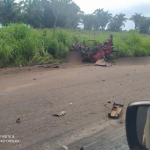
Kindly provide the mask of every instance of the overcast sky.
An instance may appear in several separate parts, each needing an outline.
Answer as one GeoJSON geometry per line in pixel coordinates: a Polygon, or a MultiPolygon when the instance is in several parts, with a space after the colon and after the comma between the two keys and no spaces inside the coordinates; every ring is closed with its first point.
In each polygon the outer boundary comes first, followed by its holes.
{"type": "MultiPolygon", "coordinates": [[[[104,10],[110,10],[108,11],[114,15],[119,13],[123,13],[126,14],[126,17],[129,18],[134,14],[137,13],[141,13],[145,16],[150,17],[150,0],[74,0],[79,7],[80,5],[81,10],[85,12],[86,14],[91,13],[95,12],[93,11],[99,8],[104,8],[104,10]]],[[[125,29],[129,30],[134,28],[134,23],[132,21],[128,21],[126,24],[126,25],[125,29]]]]}

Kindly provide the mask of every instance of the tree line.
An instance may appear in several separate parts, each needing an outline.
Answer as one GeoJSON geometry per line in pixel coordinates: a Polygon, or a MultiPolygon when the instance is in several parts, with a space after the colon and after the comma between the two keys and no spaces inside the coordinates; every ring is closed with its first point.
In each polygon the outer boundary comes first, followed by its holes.
{"type": "Polygon", "coordinates": [[[21,22],[25,24],[28,24],[35,28],[52,28],[56,29],[57,27],[75,29],[79,27],[80,26],[78,25],[83,26],[84,29],[89,30],[103,30],[101,31],[107,30],[116,32],[121,31],[124,26],[125,26],[125,22],[128,20],[132,20],[135,24],[135,30],[139,31],[141,33],[149,33],[150,29],[150,19],[149,17],[145,17],[141,14],[136,13],[129,18],[126,18],[126,15],[122,13],[118,14],[117,13],[114,17],[109,11],[105,11],[104,9],[97,9],[91,14],[85,14],[75,2],[71,0],[22,0],[17,3],[15,0],[0,0],[0,22],[2,25],[6,25],[9,23],[19,23],[21,22]]]}

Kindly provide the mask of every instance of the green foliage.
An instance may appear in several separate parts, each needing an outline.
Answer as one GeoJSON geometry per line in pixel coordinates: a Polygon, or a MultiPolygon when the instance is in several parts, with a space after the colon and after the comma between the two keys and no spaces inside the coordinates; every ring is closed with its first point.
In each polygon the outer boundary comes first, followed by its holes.
{"type": "MultiPolygon", "coordinates": [[[[110,32],[78,30],[57,29],[54,36],[52,29],[44,29],[38,30],[34,29],[29,26],[22,24],[11,24],[5,27],[0,28],[0,67],[17,65],[18,66],[22,65],[35,64],[41,64],[54,61],[58,59],[62,60],[66,58],[66,54],[69,50],[74,41],[75,38],[79,43],[83,43],[84,40],[97,40],[98,43],[104,43],[112,33],[114,37],[114,44],[115,50],[120,50],[116,57],[146,56],[150,56],[150,36],[146,35],[142,35],[135,31],[123,32],[118,32],[120,33],[114,32],[115,33],[110,32]]],[[[88,46],[91,46],[95,43],[89,42],[88,46]]]]}
{"type": "Polygon", "coordinates": [[[99,29],[104,30],[105,30],[106,25],[109,23],[112,17],[112,14],[109,13],[109,11],[104,11],[104,9],[96,9],[93,14],[94,16],[94,22],[93,27],[94,25],[94,30],[101,30],[99,29]]]}
{"type": "Polygon", "coordinates": [[[108,30],[117,32],[122,30],[122,26],[125,26],[124,22],[126,22],[127,18],[125,18],[126,15],[121,13],[119,14],[118,14],[113,17],[108,25],[108,30]]]}
{"type": "Polygon", "coordinates": [[[5,24],[12,22],[16,22],[17,19],[19,15],[18,15],[20,11],[20,2],[18,3],[15,2],[15,0],[2,0],[4,1],[0,1],[0,23],[5,24]]]}
{"type": "Polygon", "coordinates": [[[148,43],[149,39],[149,37],[146,37],[134,31],[132,31],[132,32],[120,34],[120,36],[118,36],[117,42],[116,39],[117,35],[115,38],[114,43],[115,48],[119,50],[120,51],[119,53],[119,57],[125,57],[136,56],[134,57],[146,56],[150,55],[150,50],[149,52],[150,47],[150,43],[148,43]]]}
{"type": "Polygon", "coordinates": [[[139,31],[141,33],[147,33],[148,35],[150,28],[150,18],[149,17],[145,17],[141,15],[143,14],[139,14],[135,13],[135,15],[131,15],[133,16],[129,19],[132,20],[135,24],[135,30],[139,31]]]}
{"type": "Polygon", "coordinates": [[[39,63],[40,64],[47,62],[54,58],[57,59],[64,59],[69,49],[67,48],[71,46],[72,42],[71,38],[69,36],[66,31],[60,29],[60,30],[56,31],[55,36],[53,36],[53,31],[48,29],[40,30],[36,30],[26,25],[22,24],[11,24],[6,27],[5,26],[1,28],[0,29],[0,67],[12,65],[26,65],[31,63],[35,64],[39,63]]]}
{"type": "Polygon", "coordinates": [[[42,22],[41,22],[43,14],[43,7],[41,5],[41,1],[39,0],[25,0],[24,2],[23,0],[22,10],[21,8],[22,13],[21,14],[23,17],[24,18],[20,20],[23,21],[23,22],[31,25],[35,28],[37,28],[41,27],[42,22]]]}
{"type": "Polygon", "coordinates": [[[85,30],[93,30],[93,29],[97,31],[99,30],[103,31],[107,29],[109,31],[115,32],[119,32],[122,31],[122,27],[124,27],[127,20],[132,20],[135,24],[135,30],[136,30],[143,34],[149,34],[150,32],[150,17],[146,17],[136,13],[133,15],[128,19],[127,19],[125,14],[120,13],[113,16],[112,15],[109,11],[106,11],[102,8],[97,9],[91,14],[85,14],[76,3],[72,0],[21,0],[17,2],[18,1],[12,0],[0,0],[0,25],[6,25],[10,23],[22,23],[27,24],[33,27],[38,29],[45,28],[53,28],[54,30],[54,34],[57,28],[61,28],[76,29],[84,27],[85,30]]]}
{"type": "Polygon", "coordinates": [[[42,39],[41,32],[37,30],[35,30],[26,25],[22,24],[10,24],[9,26],[0,28],[0,65],[1,67],[11,65],[26,65],[30,62],[32,61],[32,60],[38,53],[41,54],[43,53],[43,58],[47,52],[46,51],[44,47],[44,40],[42,39]]]}

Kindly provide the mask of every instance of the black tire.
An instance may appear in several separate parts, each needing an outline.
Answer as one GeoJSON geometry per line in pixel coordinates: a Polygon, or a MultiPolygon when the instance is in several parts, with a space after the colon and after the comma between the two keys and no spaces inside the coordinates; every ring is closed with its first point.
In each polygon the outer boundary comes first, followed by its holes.
{"type": "Polygon", "coordinates": [[[111,114],[109,113],[108,112],[108,117],[111,118],[111,114]]]}
{"type": "Polygon", "coordinates": [[[80,52],[74,51],[69,51],[67,55],[67,62],[72,63],[81,63],[82,61],[82,56],[80,52]]]}

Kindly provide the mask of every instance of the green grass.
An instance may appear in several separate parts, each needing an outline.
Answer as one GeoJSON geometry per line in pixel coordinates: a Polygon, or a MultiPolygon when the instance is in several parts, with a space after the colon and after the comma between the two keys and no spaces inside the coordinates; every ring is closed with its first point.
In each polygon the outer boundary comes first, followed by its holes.
{"type": "MultiPolygon", "coordinates": [[[[145,36],[133,31],[131,32],[123,32],[115,33],[107,32],[93,31],[77,30],[57,29],[54,36],[52,29],[43,29],[37,30],[29,27],[29,26],[22,24],[10,24],[9,26],[0,28],[0,67],[11,66],[17,66],[21,65],[23,66],[33,64],[41,64],[51,62],[58,60],[65,59],[66,55],[70,48],[73,43],[74,38],[78,40],[81,44],[85,39],[85,41],[91,39],[96,40],[100,43],[103,43],[112,33],[114,37],[114,44],[115,50],[120,50],[116,57],[128,57],[137,56],[135,57],[144,56],[150,56],[150,36],[145,36]]],[[[92,42],[88,45],[92,45],[92,42]]]]}

